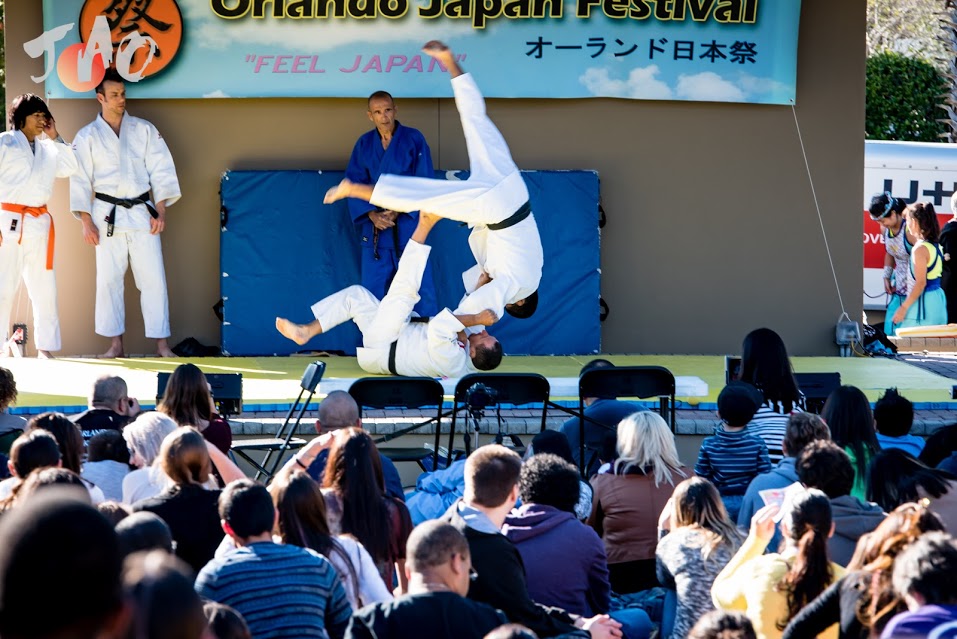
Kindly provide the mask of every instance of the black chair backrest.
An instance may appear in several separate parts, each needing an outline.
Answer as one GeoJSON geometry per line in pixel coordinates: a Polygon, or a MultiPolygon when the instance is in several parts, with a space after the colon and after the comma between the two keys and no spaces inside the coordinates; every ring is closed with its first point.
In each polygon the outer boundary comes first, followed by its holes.
{"type": "MultiPolygon", "coordinates": [[[[224,416],[230,416],[242,413],[242,373],[207,373],[203,372],[210,386],[212,396],[217,406],[217,411],[224,416]]],[[[169,372],[158,372],[157,377],[157,390],[156,401],[158,405],[162,398],[171,375],[169,372]]]]}
{"type": "Polygon", "coordinates": [[[314,393],[320,382],[324,374],[326,367],[326,363],[322,361],[316,360],[307,365],[300,382],[301,388],[307,392],[314,393]]]}
{"type": "Polygon", "coordinates": [[[476,373],[463,376],[456,385],[455,392],[455,401],[459,403],[466,402],[470,391],[477,385],[482,385],[494,391],[493,403],[519,405],[531,403],[545,403],[549,401],[550,386],[546,378],[540,374],[530,373],[476,373]]]}
{"type": "Polygon", "coordinates": [[[444,391],[442,385],[434,379],[425,377],[408,378],[396,377],[369,377],[355,380],[348,391],[360,407],[367,407],[379,409],[394,408],[420,408],[426,406],[441,406],[444,400],[444,391]]]}
{"type": "Polygon", "coordinates": [[[808,412],[820,413],[826,400],[832,392],[841,386],[841,373],[833,372],[831,373],[795,373],[795,378],[801,391],[805,397],[805,405],[808,412]]]}
{"type": "Polygon", "coordinates": [[[581,397],[609,397],[614,398],[625,397],[648,398],[673,395],[675,391],[675,377],[667,368],[656,366],[628,366],[592,369],[579,378],[579,392],[581,397]]]}

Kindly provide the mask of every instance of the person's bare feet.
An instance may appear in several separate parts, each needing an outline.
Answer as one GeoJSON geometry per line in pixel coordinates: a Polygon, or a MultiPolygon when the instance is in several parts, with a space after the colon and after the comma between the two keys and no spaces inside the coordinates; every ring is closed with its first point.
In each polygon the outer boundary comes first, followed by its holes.
{"type": "Polygon", "coordinates": [[[122,335],[111,338],[111,347],[107,352],[97,356],[99,359],[112,359],[125,357],[125,353],[122,335]]]}
{"type": "Polygon", "coordinates": [[[37,350],[37,359],[56,359],[54,355],[52,355],[49,351],[45,350],[37,350]]]}
{"type": "Polygon", "coordinates": [[[324,203],[327,204],[333,203],[339,200],[347,198],[351,196],[351,191],[353,184],[349,179],[343,179],[338,185],[329,189],[325,195],[324,199],[324,203]]]}
{"type": "Polygon", "coordinates": [[[157,352],[160,357],[169,358],[177,357],[177,355],[173,352],[169,346],[167,339],[157,339],[157,352]]]}
{"type": "Polygon", "coordinates": [[[305,345],[312,337],[322,333],[321,327],[317,321],[304,325],[294,323],[287,319],[277,317],[275,323],[276,328],[283,336],[299,345],[305,345]]]}

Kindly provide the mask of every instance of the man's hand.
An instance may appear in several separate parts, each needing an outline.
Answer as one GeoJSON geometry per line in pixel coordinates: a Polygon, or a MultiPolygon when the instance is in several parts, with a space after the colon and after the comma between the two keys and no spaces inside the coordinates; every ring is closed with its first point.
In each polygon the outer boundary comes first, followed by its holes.
{"type": "Polygon", "coordinates": [[[161,202],[157,202],[155,208],[158,214],[157,218],[150,217],[150,233],[155,235],[162,233],[165,228],[166,210],[165,201],[161,202]]]}
{"type": "Polygon", "coordinates": [[[483,270],[480,274],[477,281],[476,286],[476,290],[481,287],[491,282],[492,278],[483,270]]]}
{"type": "Polygon", "coordinates": [[[386,230],[394,226],[398,213],[391,211],[377,211],[373,210],[368,213],[369,218],[377,230],[386,230]]]}
{"type": "Polygon", "coordinates": [[[475,315],[475,325],[491,326],[499,320],[498,316],[490,309],[485,309],[475,315]]]}
{"type": "Polygon", "coordinates": [[[581,628],[588,631],[592,639],[604,639],[619,638],[623,636],[620,623],[611,618],[607,615],[601,614],[585,620],[581,628]]]}
{"type": "Polygon", "coordinates": [[[97,246],[99,243],[99,233],[97,228],[93,222],[91,215],[86,212],[81,212],[80,216],[83,238],[86,243],[90,245],[97,246]]]}
{"type": "Polygon", "coordinates": [[[135,398],[128,398],[127,412],[126,415],[133,417],[137,416],[143,411],[137,399],[135,398]]]}

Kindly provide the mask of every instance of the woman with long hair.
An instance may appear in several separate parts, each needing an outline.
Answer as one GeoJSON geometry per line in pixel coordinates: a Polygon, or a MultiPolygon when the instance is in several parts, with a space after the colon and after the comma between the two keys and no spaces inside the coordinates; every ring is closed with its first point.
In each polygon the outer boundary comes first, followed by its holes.
{"type": "Polygon", "coordinates": [[[902,504],[926,499],[928,508],[940,518],[944,525],[945,531],[953,535],[957,532],[957,479],[948,472],[927,466],[907,452],[897,449],[886,449],[876,455],[870,465],[867,488],[867,500],[877,504],[886,512],[890,512],[902,504]]]}
{"type": "Polygon", "coordinates": [[[176,554],[198,572],[211,560],[224,535],[220,522],[218,507],[219,490],[208,490],[205,486],[215,465],[227,483],[244,477],[242,471],[214,446],[208,443],[194,427],[181,427],[164,439],[158,457],[159,466],[173,484],[155,497],[138,502],[133,505],[134,512],[145,511],[154,513],[166,522],[176,543],[176,554]]]}
{"type": "Polygon", "coordinates": [[[888,192],[873,196],[869,209],[870,218],[880,225],[886,251],[883,269],[883,283],[885,292],[889,297],[885,318],[884,332],[888,335],[893,335],[894,328],[892,318],[913,285],[913,277],[910,271],[910,258],[911,252],[918,239],[908,226],[905,211],[907,204],[902,198],[896,198],[888,192]]]}
{"type": "MultiPolygon", "coordinates": [[[[38,429],[46,430],[52,434],[56,440],[61,454],[61,466],[77,475],[81,474],[83,457],[85,453],[83,437],[78,427],[61,413],[47,412],[33,418],[28,422],[26,432],[38,429]]],[[[83,482],[90,494],[91,499],[94,505],[107,500],[101,489],[88,480],[82,479],[83,482]]]]}
{"type": "Polygon", "coordinates": [[[798,387],[784,342],[778,334],[769,328],[760,328],[750,332],[743,341],[741,366],[738,379],[752,385],[762,392],[764,401],[748,425],[749,432],[762,438],[768,446],[770,460],[773,467],[784,458],[782,447],[790,412],[803,411],[805,407],[804,398],[798,387]]]}
{"type": "Polygon", "coordinates": [[[934,207],[931,203],[915,203],[907,207],[905,214],[908,220],[908,226],[913,232],[917,239],[910,255],[910,273],[913,279],[913,283],[904,299],[893,313],[888,313],[892,319],[892,331],[888,335],[896,334],[899,329],[909,327],[947,324],[947,307],[946,296],[941,286],[944,258],[938,245],[940,233],[939,223],[934,207]]]}
{"type": "Polygon", "coordinates": [[[587,521],[603,540],[608,560],[611,588],[622,595],[658,586],[655,570],[655,551],[657,544],[657,517],[673,493],[675,485],[688,475],[678,458],[674,437],[664,419],[654,412],[641,411],[623,419],[617,426],[617,459],[607,472],[596,475],[591,481],[594,492],[591,513],[587,521]]]}
{"type": "Polygon", "coordinates": [[[924,533],[943,530],[943,524],[937,516],[928,509],[926,501],[906,503],[895,508],[875,530],[862,536],[858,543],[854,556],[848,566],[848,573],[833,584],[791,620],[784,632],[783,639],[797,639],[816,636],[835,623],[839,624],[839,639],[866,639],[872,636],[879,636],[885,625],[895,615],[908,609],[901,598],[894,590],[891,582],[894,560],[901,551],[924,533]]]}
{"type": "Polygon", "coordinates": [[[413,527],[408,510],[403,503],[385,495],[383,478],[378,452],[370,436],[364,430],[353,427],[339,430],[330,441],[331,446],[322,484],[322,491],[326,501],[327,520],[332,534],[351,534],[362,544],[372,557],[383,581],[390,591],[395,589],[394,573],[398,576],[398,584],[403,593],[408,585],[404,569],[406,541],[413,527]]]}
{"type": "Polygon", "coordinates": [[[677,608],[673,630],[669,636],[673,639],[684,639],[700,616],[714,609],[711,597],[711,586],[716,576],[729,561],[743,540],[740,532],[729,518],[719,493],[713,484],[704,478],[692,477],[679,483],[663,513],[660,528],[671,531],[659,541],[656,553],[658,581],[666,588],[675,590],[677,597],[677,608]]]}
{"type": "Polygon", "coordinates": [[[851,495],[865,501],[867,480],[867,470],[872,459],[880,450],[869,400],[859,388],[845,385],[834,390],[826,400],[821,416],[830,429],[832,441],[842,448],[850,457],[855,473],[851,495]]]}
{"type": "Polygon", "coordinates": [[[158,457],[164,439],[178,428],[176,421],[161,412],[152,411],[142,413],[132,422],[124,427],[122,434],[131,453],[131,465],[135,467],[122,481],[122,501],[128,505],[157,495],[170,485],[170,481],[155,462],[158,457]]]}
{"type": "MultiPolygon", "coordinates": [[[[825,494],[815,488],[794,493],[785,499],[781,524],[785,544],[779,553],[763,554],[773,535],[779,507],[773,504],[758,510],[752,520],[749,534],[743,545],[715,579],[711,591],[715,608],[744,611],[752,621],[759,639],[778,639],[789,621],[808,603],[844,574],[844,568],[828,560],[827,541],[833,529],[830,502],[825,494]]],[[[823,639],[836,639],[837,629],[836,625],[819,634],[823,639]]]]}
{"type": "Polygon", "coordinates": [[[279,516],[277,533],[283,543],[311,549],[325,556],[335,567],[342,581],[351,605],[356,610],[371,603],[393,600],[393,596],[386,587],[370,555],[358,541],[348,535],[333,536],[327,523],[325,500],[318,484],[303,470],[280,474],[268,487],[279,516]]]}
{"type": "Polygon", "coordinates": [[[188,363],[177,367],[170,377],[157,410],[169,416],[180,426],[192,426],[202,433],[204,438],[211,442],[221,451],[228,454],[232,441],[232,433],[228,422],[216,412],[208,381],[202,371],[195,365],[188,363]]]}

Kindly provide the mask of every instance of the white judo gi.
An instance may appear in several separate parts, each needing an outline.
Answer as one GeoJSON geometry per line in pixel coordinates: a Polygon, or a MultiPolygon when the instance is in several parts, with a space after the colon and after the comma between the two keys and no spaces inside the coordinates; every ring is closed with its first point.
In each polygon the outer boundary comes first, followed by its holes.
{"type": "Polygon", "coordinates": [[[394,211],[422,210],[450,219],[467,223],[472,229],[468,242],[478,265],[462,274],[467,294],[455,312],[474,314],[488,308],[502,318],[505,305],[522,300],[538,289],[542,274],[543,256],[541,241],[533,213],[505,229],[493,230],[487,226],[504,222],[529,202],[528,190],[501,134],[487,116],[484,99],[470,74],[464,74],[451,80],[467,146],[470,163],[470,176],[466,181],[441,180],[383,174],[376,183],[370,203],[394,211]],[[492,278],[491,282],[476,290],[477,278],[483,269],[492,278]]]}
{"type": "Polygon", "coordinates": [[[401,256],[396,274],[385,296],[380,302],[364,287],[356,284],[323,299],[310,308],[325,332],[349,320],[355,322],[363,336],[363,347],[357,349],[357,361],[361,368],[369,373],[433,377],[459,377],[476,372],[471,362],[468,345],[458,341],[458,333],[465,328],[448,309],[444,309],[427,323],[410,323],[411,311],[419,299],[418,291],[431,247],[410,240],[401,256]],[[390,358],[394,366],[390,371],[390,358]],[[389,358],[394,343],[394,353],[389,358]]]}
{"type": "Polygon", "coordinates": [[[114,205],[94,198],[95,192],[127,200],[152,191],[152,202],[166,201],[167,208],[181,198],[181,192],[172,157],[163,138],[152,124],[128,114],[123,115],[119,137],[101,115],[77,133],[74,143],[79,169],[71,180],[71,207],[74,212],[89,212],[99,232],[99,243],[96,247],[96,285],[95,332],[103,336],[114,337],[125,333],[124,279],[127,268],[131,266],[137,288],[141,291],[141,307],[144,319],[146,337],[158,339],[170,337],[168,298],[160,235],[150,234],[150,213],[143,203],[130,208],[116,207],[113,237],[108,236],[106,219],[114,205]]]}
{"type": "Polygon", "coordinates": [[[32,305],[34,320],[34,339],[37,350],[56,351],[62,348],[56,298],[57,294],[53,265],[53,222],[51,214],[41,212],[52,196],[55,178],[71,176],[78,169],[75,154],[70,146],[47,139],[35,139],[35,154],[21,131],[10,131],[0,134],[0,247],[0,332],[6,341],[11,326],[10,317],[18,282],[22,274],[32,305]]]}

